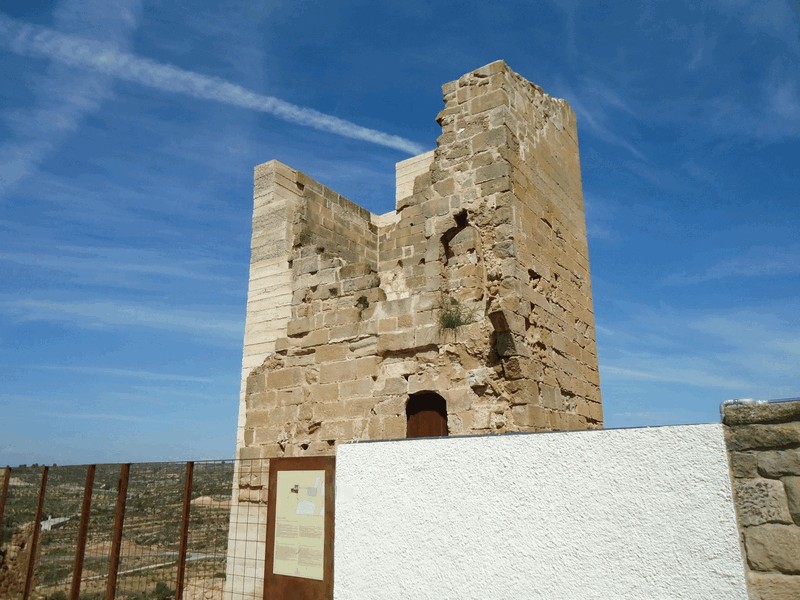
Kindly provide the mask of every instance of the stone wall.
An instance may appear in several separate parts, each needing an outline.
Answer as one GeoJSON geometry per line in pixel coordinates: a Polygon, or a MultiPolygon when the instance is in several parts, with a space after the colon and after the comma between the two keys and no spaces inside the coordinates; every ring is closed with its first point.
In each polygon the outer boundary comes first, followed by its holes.
{"type": "MultiPolygon", "coordinates": [[[[334,279],[339,277],[337,268],[349,264],[362,264],[373,270],[377,264],[377,233],[370,213],[323,185],[275,160],[255,167],[252,243],[237,441],[237,465],[235,474],[227,566],[226,594],[255,597],[261,588],[266,520],[265,504],[268,461],[257,460],[262,457],[281,455],[271,450],[278,438],[270,424],[296,418],[297,391],[287,391],[279,376],[273,382],[280,395],[261,394],[257,383],[248,390],[247,380],[255,372],[263,373],[270,363],[264,363],[266,357],[274,356],[280,339],[285,344],[287,335],[304,335],[312,330],[327,331],[322,320],[317,321],[312,305],[296,298],[297,282],[315,281],[313,285],[301,288],[320,297],[333,295],[334,279]],[[276,412],[278,406],[290,408],[276,412]]],[[[309,341],[322,338],[311,335],[309,341]]]]}
{"type": "MultiPolygon", "coordinates": [[[[575,115],[565,101],[551,97],[498,61],[443,86],[444,108],[436,118],[443,128],[434,151],[397,164],[397,210],[384,216],[372,214],[298,171],[274,161],[256,167],[251,271],[243,365],[237,457],[266,464],[272,457],[332,454],[341,442],[406,437],[406,404],[413,393],[435,393],[445,399],[447,426],[451,435],[600,428],[602,418],[575,115]]],[[[265,476],[248,468],[238,470],[234,487],[233,522],[262,524],[267,494],[265,476]]],[[[235,555],[263,556],[263,549],[248,546],[240,526],[231,526],[229,573],[258,587],[259,567],[236,563],[235,555]]]]}
{"type": "Polygon", "coordinates": [[[396,202],[413,195],[414,183],[417,177],[425,173],[429,170],[434,158],[434,151],[430,151],[396,163],[396,202]]]}
{"type": "Polygon", "coordinates": [[[261,340],[259,363],[246,351],[246,380],[240,449],[259,448],[258,457],[331,453],[337,442],[405,436],[405,405],[409,394],[430,390],[445,397],[451,434],[593,428],[602,424],[586,238],[574,114],[563,100],[553,99],[497,61],[444,86],[445,109],[437,117],[443,128],[435,151],[398,167],[398,206],[393,218],[375,216],[301,173],[273,161],[257,168],[253,256],[282,257],[291,284],[280,289],[278,307],[248,317],[248,333],[261,340]],[[443,312],[458,311],[462,324],[450,330],[442,327],[443,312]],[[255,246],[264,234],[274,242],[267,253],[255,246]],[[407,180],[416,173],[410,195],[407,180]],[[263,323],[263,335],[253,332],[263,323]]]}
{"type": "Polygon", "coordinates": [[[723,417],[734,485],[735,502],[744,551],[747,561],[748,581],[752,598],[760,600],[792,600],[800,598],[800,401],[735,405],[724,407],[723,417]]]}

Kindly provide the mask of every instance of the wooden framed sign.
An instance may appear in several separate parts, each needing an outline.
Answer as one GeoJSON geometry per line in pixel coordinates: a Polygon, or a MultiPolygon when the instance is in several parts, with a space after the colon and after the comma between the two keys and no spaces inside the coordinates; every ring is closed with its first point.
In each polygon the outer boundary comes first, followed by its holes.
{"type": "Polygon", "coordinates": [[[271,458],[269,472],[269,492],[267,516],[266,553],[264,580],[264,597],[273,600],[333,600],[334,479],[335,457],[271,458]]]}

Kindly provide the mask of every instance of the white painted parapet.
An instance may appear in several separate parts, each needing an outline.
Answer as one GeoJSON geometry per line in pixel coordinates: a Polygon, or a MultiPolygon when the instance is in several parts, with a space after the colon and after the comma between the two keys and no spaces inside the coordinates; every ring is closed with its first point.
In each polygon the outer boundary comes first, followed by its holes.
{"type": "Polygon", "coordinates": [[[338,448],[336,473],[335,596],[336,600],[516,599],[659,599],[746,600],[747,594],[722,425],[698,425],[658,428],[404,440],[343,445],[338,448]]]}

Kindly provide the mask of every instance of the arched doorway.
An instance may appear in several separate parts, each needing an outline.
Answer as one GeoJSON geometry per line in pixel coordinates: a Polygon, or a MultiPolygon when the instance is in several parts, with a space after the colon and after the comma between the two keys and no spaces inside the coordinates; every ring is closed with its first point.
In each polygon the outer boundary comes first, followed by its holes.
{"type": "Polygon", "coordinates": [[[443,436],[448,436],[446,401],[438,394],[431,392],[422,392],[410,396],[406,407],[407,421],[407,438],[443,436]]]}

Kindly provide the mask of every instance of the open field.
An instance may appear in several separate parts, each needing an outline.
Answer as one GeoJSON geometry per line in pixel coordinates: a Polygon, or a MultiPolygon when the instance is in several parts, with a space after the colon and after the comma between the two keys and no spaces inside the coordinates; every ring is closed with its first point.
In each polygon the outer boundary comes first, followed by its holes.
{"type": "MultiPolygon", "coordinates": [[[[131,600],[174,598],[179,551],[186,463],[142,463],[131,465],[125,510],[117,584],[117,598],[131,600]]],[[[220,597],[224,576],[233,461],[196,462],[194,468],[186,559],[186,598],[220,597]]],[[[33,597],[39,600],[60,600],[69,592],[74,568],[82,502],[87,471],[85,466],[53,466],[49,471],[43,510],[33,597]]],[[[29,538],[36,511],[42,472],[39,466],[12,468],[0,542],[0,600],[20,598],[28,559],[21,554],[12,560],[23,540],[29,538]]],[[[81,588],[82,596],[89,600],[99,597],[106,588],[112,543],[120,465],[98,465],[94,481],[81,588]]]]}

